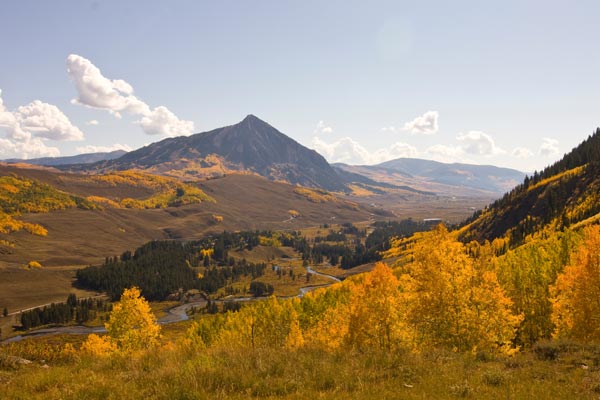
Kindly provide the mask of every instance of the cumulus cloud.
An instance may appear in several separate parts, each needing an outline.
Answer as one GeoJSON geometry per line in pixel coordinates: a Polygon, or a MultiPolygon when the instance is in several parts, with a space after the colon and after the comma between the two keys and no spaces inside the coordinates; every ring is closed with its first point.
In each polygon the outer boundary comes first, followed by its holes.
{"type": "Polygon", "coordinates": [[[112,80],[103,76],[100,70],[87,59],[78,55],[72,54],[67,57],[67,70],[69,75],[75,84],[79,96],[71,102],[93,108],[108,110],[115,113],[126,112],[133,114],[145,114],[150,112],[149,107],[143,102],[133,95],[133,89],[131,85],[124,81],[118,79],[112,80]]]}
{"type": "Polygon", "coordinates": [[[426,113],[418,117],[411,121],[404,124],[404,130],[409,131],[414,134],[423,134],[428,135],[437,133],[439,129],[438,122],[439,113],[436,111],[427,111],[426,113]]]}
{"type": "Polygon", "coordinates": [[[316,135],[323,134],[329,134],[333,132],[333,128],[331,126],[327,126],[324,122],[325,121],[320,120],[317,124],[313,133],[316,135]]]}
{"type": "Polygon", "coordinates": [[[27,105],[19,107],[15,114],[22,129],[31,132],[38,137],[60,141],[66,140],[70,141],[83,140],[84,136],[83,132],[73,125],[64,113],[56,106],[36,100],[27,105]]]}
{"type": "Polygon", "coordinates": [[[415,147],[405,143],[398,142],[385,149],[381,149],[371,152],[355,140],[349,137],[345,137],[330,143],[328,143],[315,136],[312,143],[313,148],[331,162],[341,162],[351,164],[375,164],[401,157],[415,157],[418,153],[415,147]]]}
{"type": "Polygon", "coordinates": [[[9,157],[26,158],[49,156],[57,156],[61,153],[57,148],[46,145],[45,140],[65,141],[84,140],[84,134],[77,127],[73,125],[65,114],[56,106],[36,100],[24,106],[20,106],[14,111],[7,110],[1,97],[2,92],[0,89],[0,130],[5,131],[5,138],[0,139],[0,157],[5,158],[9,157]]]}
{"type": "Polygon", "coordinates": [[[22,141],[16,141],[4,138],[0,138],[0,158],[17,158],[26,159],[44,157],[55,157],[60,155],[59,148],[47,146],[40,138],[32,138],[22,141]]]}
{"type": "Polygon", "coordinates": [[[148,114],[144,116],[137,122],[147,134],[154,135],[176,136],[184,134],[192,134],[194,126],[192,121],[186,121],[178,119],[170,110],[163,106],[158,106],[148,114]]]}
{"type": "Polygon", "coordinates": [[[524,159],[529,158],[533,156],[533,152],[527,148],[521,147],[516,147],[510,154],[514,157],[524,159]]]}
{"type": "Polygon", "coordinates": [[[127,82],[123,80],[106,78],[101,72],[89,59],[71,53],[67,58],[67,72],[75,84],[79,96],[71,102],[88,107],[105,110],[120,118],[122,112],[141,117],[136,123],[141,126],[145,133],[153,135],[175,136],[180,135],[188,135],[193,133],[193,122],[181,120],[163,105],[152,109],[144,102],[135,96],[133,87],[127,82]]]}
{"type": "Polygon", "coordinates": [[[474,155],[485,156],[490,156],[507,153],[504,150],[497,146],[491,136],[481,131],[471,131],[459,134],[456,139],[463,144],[461,146],[466,153],[474,155]]]}
{"type": "Polygon", "coordinates": [[[99,125],[99,121],[94,119],[88,121],[87,120],[86,125],[94,126],[99,125]]]}
{"type": "Polygon", "coordinates": [[[426,149],[425,153],[435,160],[442,162],[455,162],[464,160],[465,152],[462,146],[449,145],[437,144],[426,149]]]}
{"type": "Polygon", "coordinates": [[[559,154],[558,141],[558,140],[550,138],[543,138],[543,142],[540,147],[539,152],[540,155],[547,157],[555,156],[559,154]]]}
{"type": "Polygon", "coordinates": [[[91,153],[110,152],[118,150],[123,150],[128,152],[132,150],[131,146],[120,144],[115,144],[111,146],[102,146],[88,145],[75,148],[80,154],[91,153]]]}

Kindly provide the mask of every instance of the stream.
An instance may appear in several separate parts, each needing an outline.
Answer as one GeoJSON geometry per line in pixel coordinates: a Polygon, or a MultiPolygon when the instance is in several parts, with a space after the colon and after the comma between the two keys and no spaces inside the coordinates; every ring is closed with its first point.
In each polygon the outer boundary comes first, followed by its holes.
{"type": "MultiPolygon", "coordinates": [[[[17,342],[27,338],[31,338],[42,337],[59,334],[86,335],[93,333],[103,333],[107,331],[103,326],[90,327],[79,325],[73,326],[64,326],[44,328],[6,339],[0,342],[2,344],[17,342]]],[[[194,307],[204,308],[207,304],[207,300],[200,300],[187,303],[165,310],[166,315],[158,319],[158,323],[162,325],[188,320],[187,311],[194,307]]],[[[307,293],[315,289],[327,287],[334,283],[341,282],[341,280],[335,276],[322,273],[315,271],[309,265],[306,272],[316,275],[331,279],[333,282],[329,284],[323,284],[303,287],[299,289],[298,295],[290,297],[302,297],[307,293]]],[[[228,301],[245,302],[260,299],[255,297],[242,297],[220,300],[215,301],[221,303],[228,301]]],[[[282,296],[281,299],[291,298],[282,296]]]]}

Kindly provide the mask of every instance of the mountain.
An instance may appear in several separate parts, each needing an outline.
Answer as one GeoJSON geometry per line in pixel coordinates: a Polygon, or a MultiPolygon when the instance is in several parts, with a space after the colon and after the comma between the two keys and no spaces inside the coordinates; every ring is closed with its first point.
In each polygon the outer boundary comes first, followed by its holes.
{"type": "Polygon", "coordinates": [[[523,180],[525,174],[517,170],[486,165],[477,165],[456,163],[450,164],[428,160],[409,158],[400,158],[370,166],[350,166],[343,164],[335,164],[335,166],[349,172],[360,174],[374,180],[397,185],[408,185],[416,188],[438,192],[463,193],[467,189],[475,193],[502,194],[513,187],[523,180]]]}
{"type": "Polygon", "coordinates": [[[128,153],[118,159],[105,161],[90,165],[79,166],[70,170],[94,170],[98,171],[140,169],[149,172],[180,177],[186,179],[202,178],[224,175],[233,171],[239,172],[254,173],[271,179],[309,187],[315,187],[333,191],[346,191],[343,181],[323,157],[313,150],[308,149],[279,131],[267,123],[252,115],[248,115],[244,120],[237,124],[198,134],[165,139],[128,153]]]}
{"type": "Polygon", "coordinates": [[[74,164],[88,164],[102,161],[115,159],[120,157],[127,153],[125,150],[116,150],[111,152],[102,152],[81,154],[72,156],[58,157],[49,157],[30,159],[8,159],[3,161],[10,163],[26,163],[35,165],[50,166],[54,166],[74,164]]]}
{"type": "Polygon", "coordinates": [[[559,161],[540,172],[535,172],[532,177],[526,177],[523,182],[484,210],[474,215],[461,230],[463,240],[491,241],[497,238],[506,238],[510,247],[520,245],[528,235],[545,228],[555,230],[600,221],[600,128],[559,161]]]}

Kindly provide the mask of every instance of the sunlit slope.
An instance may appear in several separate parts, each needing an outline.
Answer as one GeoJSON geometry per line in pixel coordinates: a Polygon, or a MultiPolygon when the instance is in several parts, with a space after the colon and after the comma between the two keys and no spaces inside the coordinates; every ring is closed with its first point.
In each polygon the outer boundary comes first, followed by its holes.
{"type": "Polygon", "coordinates": [[[506,238],[511,247],[523,242],[524,238],[545,226],[549,226],[553,229],[559,229],[587,222],[591,222],[600,211],[600,128],[596,132],[556,163],[531,177],[527,177],[524,182],[469,220],[461,230],[461,238],[465,241],[476,240],[480,241],[506,238]]]}

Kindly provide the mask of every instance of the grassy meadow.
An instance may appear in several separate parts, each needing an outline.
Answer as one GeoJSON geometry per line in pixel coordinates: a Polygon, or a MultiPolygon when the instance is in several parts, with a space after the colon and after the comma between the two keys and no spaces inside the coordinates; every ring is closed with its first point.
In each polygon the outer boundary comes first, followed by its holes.
{"type": "Polygon", "coordinates": [[[161,349],[131,356],[118,355],[102,358],[69,353],[63,350],[66,342],[77,346],[83,337],[55,337],[27,341],[3,347],[0,356],[0,396],[4,399],[111,399],[134,398],[163,399],[245,399],[249,398],[312,399],[522,399],[597,399],[600,395],[600,347],[579,345],[567,342],[542,344],[511,357],[494,356],[483,354],[459,354],[443,350],[418,353],[355,352],[351,351],[326,352],[308,347],[300,350],[290,351],[263,349],[240,351],[225,347],[197,348],[183,345],[176,340],[185,332],[186,325],[182,323],[167,327],[163,333],[172,340],[165,340],[161,349]],[[13,356],[25,357],[33,363],[25,365],[18,364],[13,356]]]}

